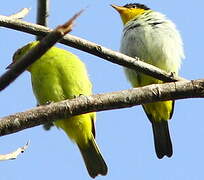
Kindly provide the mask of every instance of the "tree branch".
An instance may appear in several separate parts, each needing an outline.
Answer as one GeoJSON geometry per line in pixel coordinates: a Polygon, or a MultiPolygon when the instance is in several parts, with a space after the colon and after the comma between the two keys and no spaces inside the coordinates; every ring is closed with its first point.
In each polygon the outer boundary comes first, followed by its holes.
{"type": "Polygon", "coordinates": [[[15,19],[22,19],[23,18],[29,13],[30,9],[31,8],[24,8],[22,9],[18,12],[9,16],[10,18],[15,19]]]}
{"type": "MultiPolygon", "coordinates": [[[[60,42],[64,44],[75,48],[86,52],[97,56],[102,58],[113,63],[121,65],[129,68],[134,69],[139,72],[141,72],[166,82],[178,81],[179,80],[184,80],[183,78],[179,77],[175,77],[172,73],[168,73],[156,67],[139,60],[139,58],[133,58],[120,53],[109,49],[102,46],[75,36],[68,34],[60,41],[60,42]]],[[[8,17],[0,15],[0,26],[1,26],[21,31],[31,34],[40,36],[44,36],[51,31],[51,29],[38,25],[19,20],[14,20],[8,17]]]]}
{"type": "Polygon", "coordinates": [[[17,132],[27,128],[29,128],[50,122],[51,122],[57,119],[65,119],[75,115],[91,112],[107,110],[125,108],[147,103],[166,100],[204,97],[204,79],[199,80],[185,81],[180,81],[171,83],[157,84],[146,86],[144,87],[131,89],[118,92],[94,95],[86,97],[87,96],[80,96],[77,98],[56,103],[52,103],[49,105],[40,106],[32,109],[25,112],[17,113],[6,117],[0,118],[0,136],[1,136],[17,132]]]}
{"type": "Polygon", "coordinates": [[[13,152],[7,154],[1,155],[0,156],[0,161],[9,160],[13,160],[17,158],[19,154],[20,156],[21,153],[25,153],[23,152],[28,148],[29,144],[29,141],[28,141],[25,146],[19,148],[13,152]]]}
{"type": "MultiPolygon", "coordinates": [[[[48,22],[49,10],[49,0],[38,0],[37,5],[37,24],[47,27],[48,22]]],[[[36,36],[36,40],[40,40],[43,38],[40,36],[36,36]]]]}
{"type": "MultiPolygon", "coordinates": [[[[36,23],[43,26],[47,27],[48,25],[49,8],[49,0],[38,0],[37,5],[37,18],[36,23]]],[[[52,121],[51,123],[44,124],[43,127],[46,130],[50,130],[53,125],[52,121]]],[[[42,36],[36,36],[36,40],[40,40],[44,37],[42,36]]]]}
{"type": "Polygon", "coordinates": [[[18,61],[14,64],[12,64],[11,68],[0,77],[0,91],[4,89],[6,87],[12,82],[33,63],[38,59],[50,48],[59,40],[66,34],[70,32],[72,29],[74,20],[83,12],[81,10],[80,12],[76,14],[68,21],[64,24],[59,26],[42,39],[39,44],[32,49],[32,50],[27,53],[18,61]]]}

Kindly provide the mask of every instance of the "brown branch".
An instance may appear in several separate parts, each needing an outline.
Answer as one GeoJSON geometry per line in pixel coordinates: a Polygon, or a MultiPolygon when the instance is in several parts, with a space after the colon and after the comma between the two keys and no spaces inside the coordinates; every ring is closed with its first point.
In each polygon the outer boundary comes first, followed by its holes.
{"type": "Polygon", "coordinates": [[[31,8],[24,8],[22,9],[18,12],[9,16],[9,18],[16,19],[22,19],[23,18],[29,13],[30,9],[31,8]]]}
{"type": "Polygon", "coordinates": [[[91,112],[107,110],[125,108],[147,103],[166,100],[176,99],[193,98],[204,97],[204,79],[200,79],[202,80],[182,81],[174,82],[170,83],[149,85],[144,87],[131,89],[118,92],[94,95],[86,97],[87,96],[80,96],[77,98],[56,103],[52,103],[49,105],[40,106],[30,110],[12,115],[6,117],[0,118],[0,136],[6,135],[20,131],[24,129],[51,122],[57,119],[63,119],[71,117],[71,116],[91,112]]]}
{"type": "MultiPolygon", "coordinates": [[[[139,72],[141,72],[161,80],[168,82],[176,81],[181,80],[185,80],[182,78],[173,76],[172,73],[168,73],[156,67],[141,61],[137,58],[136,59],[125,55],[115,51],[113,51],[100,45],[94,43],[74,36],[69,34],[67,34],[60,42],[64,44],[75,48],[86,52],[97,56],[102,58],[113,63],[121,65],[129,68],[134,69],[139,72]]],[[[0,15],[0,26],[1,26],[21,31],[35,35],[44,36],[49,32],[51,31],[51,29],[38,25],[19,20],[14,21],[14,20],[8,17],[0,15]]]]}
{"type": "Polygon", "coordinates": [[[14,64],[12,64],[11,68],[0,77],[0,91],[4,89],[6,87],[12,82],[34,62],[38,59],[50,48],[67,33],[71,31],[72,29],[72,25],[74,21],[81,13],[81,11],[72,17],[75,17],[73,18],[72,18],[64,24],[59,26],[42,39],[39,44],[32,49],[32,50],[27,53],[18,61],[14,64]]]}
{"type": "MultiPolygon", "coordinates": [[[[49,9],[49,2],[50,4],[49,0],[38,0],[37,3],[37,16],[36,23],[43,26],[47,27],[48,25],[49,9]]],[[[45,130],[49,130],[53,125],[53,123],[46,123],[48,124],[44,124],[43,126],[45,130]]],[[[40,40],[44,37],[42,36],[36,36],[36,40],[40,40]]]]}
{"type": "Polygon", "coordinates": [[[64,24],[57,27],[58,31],[62,31],[61,32],[63,35],[64,37],[67,33],[71,32],[74,24],[75,19],[76,19],[82,14],[84,10],[82,10],[77,13],[71,18],[70,19],[69,21],[68,21],[64,24]]]}
{"type": "Polygon", "coordinates": [[[37,5],[37,24],[45,26],[47,26],[48,22],[49,10],[49,0],[38,0],[37,5]]]}
{"type": "MultiPolygon", "coordinates": [[[[37,5],[37,18],[36,23],[43,26],[47,27],[48,23],[49,9],[49,0],[38,0],[37,5]]],[[[42,36],[36,36],[36,40],[41,40],[42,38],[42,36]]]]}
{"type": "Polygon", "coordinates": [[[9,160],[13,160],[17,158],[19,154],[20,156],[21,153],[25,153],[23,152],[28,148],[29,144],[29,141],[28,141],[25,146],[19,148],[13,152],[6,154],[0,155],[0,161],[9,160]]]}

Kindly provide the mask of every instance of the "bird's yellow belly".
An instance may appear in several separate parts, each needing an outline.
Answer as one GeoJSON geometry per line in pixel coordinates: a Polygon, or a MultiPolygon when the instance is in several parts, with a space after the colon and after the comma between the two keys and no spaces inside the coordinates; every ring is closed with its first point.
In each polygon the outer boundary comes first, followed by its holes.
{"type": "Polygon", "coordinates": [[[57,120],[55,123],[56,126],[63,129],[69,137],[73,140],[78,144],[82,145],[84,144],[85,146],[88,142],[88,141],[92,135],[92,124],[90,116],[90,113],[87,114],[79,115],[68,118],[70,119],[61,120],[57,120]]]}

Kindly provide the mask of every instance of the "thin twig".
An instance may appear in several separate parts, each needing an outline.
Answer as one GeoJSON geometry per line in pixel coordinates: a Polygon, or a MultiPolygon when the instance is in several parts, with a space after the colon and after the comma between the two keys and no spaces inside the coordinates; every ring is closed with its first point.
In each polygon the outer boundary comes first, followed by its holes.
{"type": "MultiPolygon", "coordinates": [[[[120,53],[109,49],[102,46],[75,36],[68,34],[60,41],[60,42],[64,44],[75,48],[86,52],[97,56],[102,58],[113,63],[121,65],[129,68],[134,69],[139,72],[141,72],[166,82],[170,82],[174,81],[185,80],[184,78],[173,76],[173,74],[172,73],[168,73],[156,67],[149,64],[143,62],[138,59],[140,58],[133,58],[120,53]]],[[[1,26],[25,32],[30,34],[44,36],[51,31],[51,29],[38,25],[18,20],[15,21],[5,16],[0,15],[0,26],[1,26]]]]}
{"type": "Polygon", "coordinates": [[[67,35],[66,34],[71,32],[74,24],[74,21],[82,14],[84,10],[80,10],[79,12],[75,14],[72,18],[69,18],[71,19],[64,24],[57,27],[57,28],[60,33],[60,30],[63,35],[62,38],[61,38],[62,40],[63,36],[67,35]]]}
{"type": "MultiPolygon", "coordinates": [[[[43,26],[47,27],[48,25],[49,8],[49,0],[38,0],[37,5],[37,18],[36,23],[43,26]]],[[[43,38],[40,36],[36,36],[36,40],[40,40],[43,38]]]]}
{"type": "Polygon", "coordinates": [[[18,12],[9,16],[10,18],[15,19],[22,19],[23,18],[29,13],[30,9],[31,8],[24,8],[22,9],[18,12]]]}
{"type": "Polygon", "coordinates": [[[21,153],[25,153],[24,152],[28,147],[30,143],[30,141],[28,141],[25,146],[19,148],[13,152],[6,154],[0,155],[0,161],[11,160],[13,160],[17,158],[19,154],[20,156],[21,153]]]}
{"type": "Polygon", "coordinates": [[[72,116],[81,114],[91,112],[124,108],[130,107],[142,104],[154,102],[158,101],[178,99],[204,97],[204,79],[199,80],[187,81],[181,81],[169,83],[151,85],[139,88],[135,88],[118,92],[108,93],[89,96],[80,96],[74,99],[64,101],[56,103],[51,103],[50,105],[46,105],[40,106],[30,110],[12,115],[6,117],[0,118],[0,136],[1,136],[17,132],[27,128],[29,128],[50,122],[51,122],[57,119],[66,119],[72,116]]]}
{"type": "Polygon", "coordinates": [[[50,48],[66,34],[72,30],[72,24],[77,17],[81,14],[81,11],[75,15],[68,21],[64,24],[59,26],[48,34],[47,36],[43,38],[37,46],[36,46],[30,51],[24,55],[21,59],[11,66],[11,68],[0,77],[0,91],[4,89],[6,87],[12,82],[34,62],[38,59],[50,48]]]}
{"type": "MultiPolygon", "coordinates": [[[[37,18],[36,23],[43,26],[47,27],[48,25],[49,9],[49,5],[50,1],[48,0],[38,0],[37,3],[37,18]]],[[[51,123],[44,124],[43,127],[45,130],[49,130],[53,125],[52,121],[51,123]]],[[[44,37],[42,36],[36,36],[36,40],[40,40],[44,37]]]]}

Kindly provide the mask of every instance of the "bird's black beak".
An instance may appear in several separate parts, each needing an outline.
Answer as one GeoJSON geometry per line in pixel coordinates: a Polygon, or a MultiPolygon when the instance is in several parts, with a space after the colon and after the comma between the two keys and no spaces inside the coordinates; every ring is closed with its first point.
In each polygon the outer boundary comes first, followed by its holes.
{"type": "Polygon", "coordinates": [[[15,63],[13,61],[12,63],[8,65],[5,69],[11,69],[12,67],[15,63]]]}

